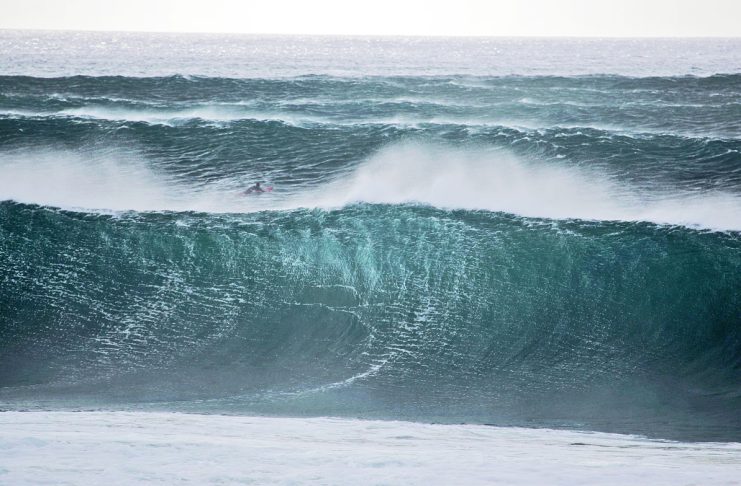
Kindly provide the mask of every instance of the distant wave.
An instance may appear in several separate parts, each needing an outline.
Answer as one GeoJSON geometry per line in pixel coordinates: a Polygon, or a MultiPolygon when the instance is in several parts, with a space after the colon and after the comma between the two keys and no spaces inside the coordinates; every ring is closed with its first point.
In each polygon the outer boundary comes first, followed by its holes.
{"type": "Polygon", "coordinates": [[[725,231],[741,231],[741,196],[718,190],[689,191],[671,190],[650,191],[628,185],[595,170],[524,160],[502,150],[463,150],[429,144],[407,143],[386,148],[351,171],[324,185],[301,188],[288,186],[261,198],[246,198],[240,194],[240,182],[234,178],[199,186],[192,186],[178,179],[155,172],[139,157],[128,155],[115,156],[102,160],[89,160],[70,153],[51,152],[0,158],[0,198],[76,210],[151,211],[194,211],[230,213],[307,208],[338,208],[359,203],[386,204],[423,204],[445,209],[486,210],[536,218],[629,221],[639,221],[725,231]],[[33,166],[23,162],[29,158],[34,160],[33,166]]]}
{"type": "Polygon", "coordinates": [[[477,128],[500,128],[516,130],[524,132],[585,129],[601,131],[608,135],[617,135],[630,137],[661,136],[681,137],[689,139],[732,140],[741,140],[741,127],[724,132],[721,126],[707,129],[681,130],[662,129],[638,125],[634,126],[625,126],[594,123],[550,123],[526,119],[499,119],[495,117],[483,117],[436,115],[425,117],[413,114],[401,114],[394,116],[370,117],[338,115],[309,115],[284,111],[257,111],[237,105],[216,104],[208,106],[185,107],[177,109],[146,109],[127,107],[111,107],[91,106],[65,109],[55,112],[37,112],[25,110],[0,110],[0,118],[61,119],[68,118],[172,126],[191,122],[216,123],[231,123],[243,121],[272,122],[300,128],[310,128],[314,126],[340,127],[387,126],[401,128],[423,128],[429,126],[455,126],[477,128]]]}

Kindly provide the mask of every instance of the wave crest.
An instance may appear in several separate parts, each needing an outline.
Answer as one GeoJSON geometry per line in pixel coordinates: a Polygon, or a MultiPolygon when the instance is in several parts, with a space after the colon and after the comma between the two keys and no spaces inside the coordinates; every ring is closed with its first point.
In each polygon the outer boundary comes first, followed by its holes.
{"type": "Polygon", "coordinates": [[[288,182],[269,195],[258,198],[246,198],[240,193],[249,181],[259,179],[259,174],[224,175],[221,179],[205,182],[178,178],[152,169],[143,157],[124,152],[84,157],[79,153],[39,151],[0,157],[0,199],[79,210],[148,211],[186,211],[231,213],[308,208],[335,209],[358,203],[383,204],[422,204],[444,209],[483,210],[536,218],[647,222],[723,231],[741,231],[741,196],[718,190],[691,191],[631,184],[603,171],[569,165],[563,161],[528,160],[501,149],[481,147],[457,148],[433,144],[408,142],[389,146],[329,182],[308,187],[288,182]]]}

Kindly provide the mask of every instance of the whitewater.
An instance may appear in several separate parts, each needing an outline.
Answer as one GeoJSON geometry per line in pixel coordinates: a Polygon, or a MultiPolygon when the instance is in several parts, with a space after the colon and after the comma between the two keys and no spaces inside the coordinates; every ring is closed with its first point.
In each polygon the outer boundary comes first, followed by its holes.
{"type": "Polygon", "coordinates": [[[736,484],[741,454],[741,47],[739,39],[546,39],[313,37],[0,31],[0,450],[0,481],[8,484],[174,482],[368,484],[394,483],[551,484],[736,484]],[[244,190],[259,180],[274,190],[246,196],[244,190]]]}
{"type": "Polygon", "coordinates": [[[11,483],[36,484],[125,483],[160,482],[169,484],[185,481],[226,484],[243,483],[276,484],[316,483],[321,484],[373,483],[438,484],[456,483],[529,485],[548,478],[548,484],[624,484],[627,480],[658,485],[697,484],[738,484],[736,476],[741,454],[740,444],[688,444],[609,434],[514,428],[499,428],[473,425],[451,426],[389,421],[359,421],[324,418],[300,419],[210,416],[181,414],[106,412],[74,413],[68,412],[8,413],[0,414],[3,431],[0,443],[5,453],[0,460],[0,477],[11,483]],[[56,458],[52,463],[40,464],[34,459],[43,455],[56,458]]]}
{"type": "Polygon", "coordinates": [[[139,157],[118,153],[90,157],[64,152],[39,152],[8,156],[0,167],[0,190],[6,199],[73,210],[105,212],[148,211],[191,211],[217,213],[236,213],[307,208],[334,209],[360,203],[389,204],[421,204],[446,209],[484,210],[537,218],[618,221],[640,221],[720,231],[741,231],[741,197],[729,190],[649,189],[616,182],[614,176],[585,168],[542,165],[518,158],[506,150],[458,149],[427,143],[391,145],[364,160],[354,169],[314,188],[277,192],[270,198],[244,198],[244,178],[213,181],[206,185],[191,185],[155,172],[139,157]],[[32,168],[23,162],[29,155],[36,160],[32,168]]]}

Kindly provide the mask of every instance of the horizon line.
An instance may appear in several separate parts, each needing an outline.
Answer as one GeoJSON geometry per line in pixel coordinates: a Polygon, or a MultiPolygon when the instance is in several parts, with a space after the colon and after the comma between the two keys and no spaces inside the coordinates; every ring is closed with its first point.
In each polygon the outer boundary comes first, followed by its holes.
{"type": "Polygon", "coordinates": [[[0,31],[9,32],[44,32],[51,33],[55,32],[72,33],[149,34],[217,35],[238,36],[308,37],[384,38],[439,38],[462,39],[468,38],[491,39],[582,39],[603,40],[631,40],[648,39],[652,40],[665,39],[741,39],[741,35],[735,36],[725,36],[687,35],[683,36],[651,35],[628,36],[612,35],[597,36],[589,35],[558,34],[552,35],[515,34],[509,35],[473,34],[373,34],[364,33],[358,34],[330,33],[290,33],[268,32],[243,32],[187,31],[131,30],[107,30],[56,28],[52,29],[42,28],[16,28],[0,27],[0,31]]]}

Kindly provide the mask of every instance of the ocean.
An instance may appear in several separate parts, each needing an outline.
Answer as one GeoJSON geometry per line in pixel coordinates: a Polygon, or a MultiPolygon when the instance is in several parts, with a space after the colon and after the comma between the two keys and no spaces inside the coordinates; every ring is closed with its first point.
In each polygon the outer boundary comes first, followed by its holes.
{"type": "MultiPolygon", "coordinates": [[[[677,484],[675,447],[724,458],[699,477],[730,481],[741,462],[741,233],[741,39],[558,39],[319,37],[0,31],[0,410],[0,448],[17,452],[0,459],[0,481],[33,482],[34,447],[58,458],[68,443],[54,437],[83,419],[107,432],[143,420],[172,431],[175,442],[212,426],[228,436],[230,426],[286,431],[283,448],[303,432],[338,441],[324,456],[335,462],[321,471],[305,467],[317,458],[300,458],[263,476],[243,476],[259,482],[317,481],[340,484],[350,480],[335,455],[351,449],[372,464],[353,482],[389,483],[403,471],[413,483],[451,482],[452,475],[414,475],[409,471],[451,470],[441,450],[496,449],[511,443],[523,454],[544,452],[527,444],[550,444],[543,474],[563,473],[563,483],[595,483],[594,475],[572,476],[558,464],[577,446],[595,453],[634,447],[661,450],[668,465],[653,476],[653,484],[677,484]],[[418,453],[384,463],[353,448],[353,439],[380,428],[419,446],[418,453]],[[274,190],[259,195],[243,193],[258,180],[274,190]],[[17,424],[44,421],[40,429],[17,424]]],[[[516,457],[495,478],[484,453],[469,482],[533,483],[546,476],[520,475],[516,457]]],[[[102,478],[79,464],[70,481],[94,484],[102,478]]],[[[118,439],[98,431],[74,444],[118,439]]],[[[128,479],[174,481],[173,477],[142,474],[128,479]]],[[[616,483],[627,480],[623,466],[609,473],[616,483]]],[[[178,458],[164,453],[152,471],[178,458]]],[[[629,456],[622,465],[647,466],[629,456]]]]}

